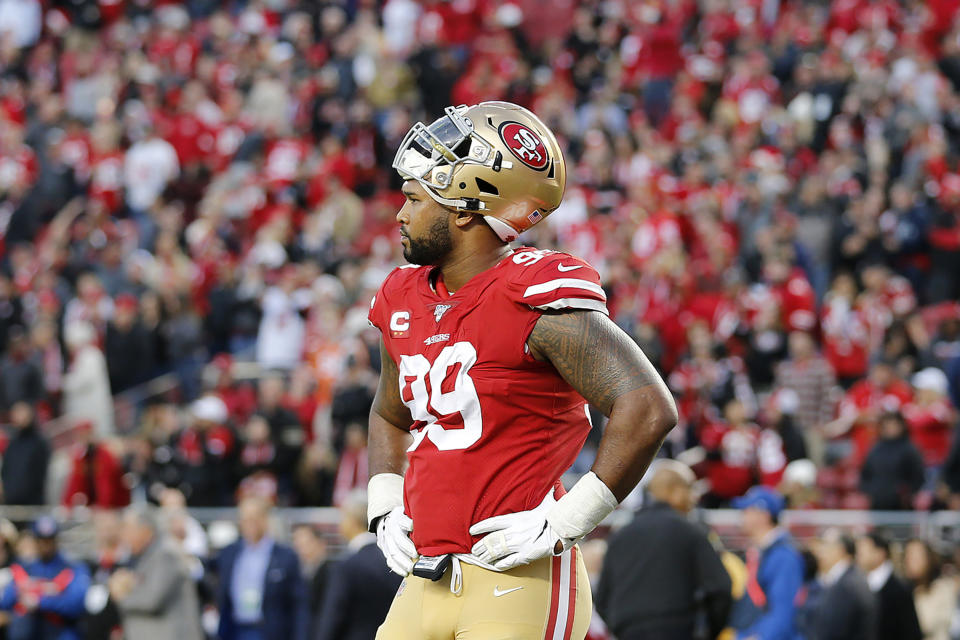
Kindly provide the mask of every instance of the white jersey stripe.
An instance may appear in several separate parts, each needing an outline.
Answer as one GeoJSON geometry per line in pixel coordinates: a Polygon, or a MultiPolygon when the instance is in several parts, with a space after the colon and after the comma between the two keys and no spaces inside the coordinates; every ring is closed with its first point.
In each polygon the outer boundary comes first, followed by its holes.
{"type": "Polygon", "coordinates": [[[523,297],[529,297],[538,294],[552,291],[562,288],[575,288],[590,291],[599,295],[606,299],[602,288],[598,285],[587,280],[572,278],[561,278],[530,286],[526,289],[523,297]]]}
{"type": "Polygon", "coordinates": [[[542,305],[529,305],[535,309],[544,309],[548,310],[559,309],[583,309],[600,311],[606,315],[610,315],[604,302],[589,299],[571,298],[561,298],[542,305]]]}
{"type": "Polygon", "coordinates": [[[568,549],[561,555],[559,597],[556,624],[552,640],[564,640],[568,622],[568,613],[570,596],[571,578],[571,563],[572,555],[568,549]]]}

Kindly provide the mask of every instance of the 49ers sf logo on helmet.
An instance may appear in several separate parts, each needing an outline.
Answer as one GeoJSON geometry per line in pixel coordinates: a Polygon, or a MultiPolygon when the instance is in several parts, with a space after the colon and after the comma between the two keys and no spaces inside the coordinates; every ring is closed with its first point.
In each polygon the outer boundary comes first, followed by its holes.
{"type": "Polygon", "coordinates": [[[536,170],[542,170],[546,168],[549,160],[545,146],[539,136],[527,126],[516,122],[506,122],[499,127],[500,136],[504,143],[517,158],[526,165],[536,170]]]}

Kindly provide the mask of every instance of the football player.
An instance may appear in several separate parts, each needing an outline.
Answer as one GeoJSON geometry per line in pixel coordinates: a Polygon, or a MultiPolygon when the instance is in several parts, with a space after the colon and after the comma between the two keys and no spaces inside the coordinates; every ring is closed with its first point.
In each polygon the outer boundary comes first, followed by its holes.
{"type": "Polygon", "coordinates": [[[382,331],[380,383],[370,416],[369,523],[390,568],[405,578],[376,638],[391,640],[583,639],[590,622],[591,598],[587,575],[576,544],[605,518],[636,485],[678,417],[666,385],[636,344],[608,318],[600,275],[588,263],[564,253],[508,244],[559,206],[566,180],[564,160],[554,134],[530,111],[506,102],[486,102],[471,106],[450,107],[432,125],[416,124],[403,140],[392,164],[404,179],[406,201],[397,216],[406,265],[391,271],[372,301],[368,319],[382,331]],[[593,468],[565,493],[559,479],[575,460],[590,430],[588,402],[609,417],[593,468]]]}

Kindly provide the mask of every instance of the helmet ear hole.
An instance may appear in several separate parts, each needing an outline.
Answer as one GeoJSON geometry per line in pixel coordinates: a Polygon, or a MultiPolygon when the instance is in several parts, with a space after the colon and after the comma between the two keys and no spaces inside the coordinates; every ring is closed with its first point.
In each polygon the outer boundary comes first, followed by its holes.
{"type": "Polygon", "coordinates": [[[478,190],[482,193],[491,194],[489,195],[499,196],[499,191],[497,187],[485,180],[479,177],[475,178],[478,190]]]}
{"type": "Polygon", "coordinates": [[[550,168],[547,175],[547,179],[554,179],[555,175],[555,167],[556,163],[555,160],[551,160],[550,168]]]}

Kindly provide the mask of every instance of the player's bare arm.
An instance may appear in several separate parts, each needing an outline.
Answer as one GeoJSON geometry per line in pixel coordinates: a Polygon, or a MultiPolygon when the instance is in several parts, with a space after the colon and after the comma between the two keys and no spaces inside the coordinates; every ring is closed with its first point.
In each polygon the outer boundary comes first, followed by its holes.
{"type": "Polygon", "coordinates": [[[390,568],[400,575],[407,575],[412,568],[417,555],[415,547],[409,537],[414,522],[404,513],[403,498],[403,477],[406,465],[405,452],[412,439],[408,430],[412,420],[408,410],[402,403],[398,386],[398,368],[381,341],[380,345],[381,363],[381,373],[378,387],[369,417],[368,453],[371,478],[368,485],[368,524],[371,530],[376,532],[379,545],[390,568]]]}
{"type": "Polygon", "coordinates": [[[398,367],[380,341],[381,370],[378,388],[371,409],[369,420],[369,438],[368,443],[370,476],[386,472],[403,476],[407,462],[405,452],[412,440],[408,430],[412,420],[408,409],[401,401],[398,383],[398,367]]]}
{"type": "Polygon", "coordinates": [[[549,361],[563,378],[591,404],[599,409],[609,420],[592,470],[610,489],[618,501],[623,500],[636,485],[655,456],[666,434],[676,425],[678,417],[672,396],[656,370],[634,341],[604,314],[587,310],[545,314],[539,319],[527,342],[536,359],[549,361]]]}

